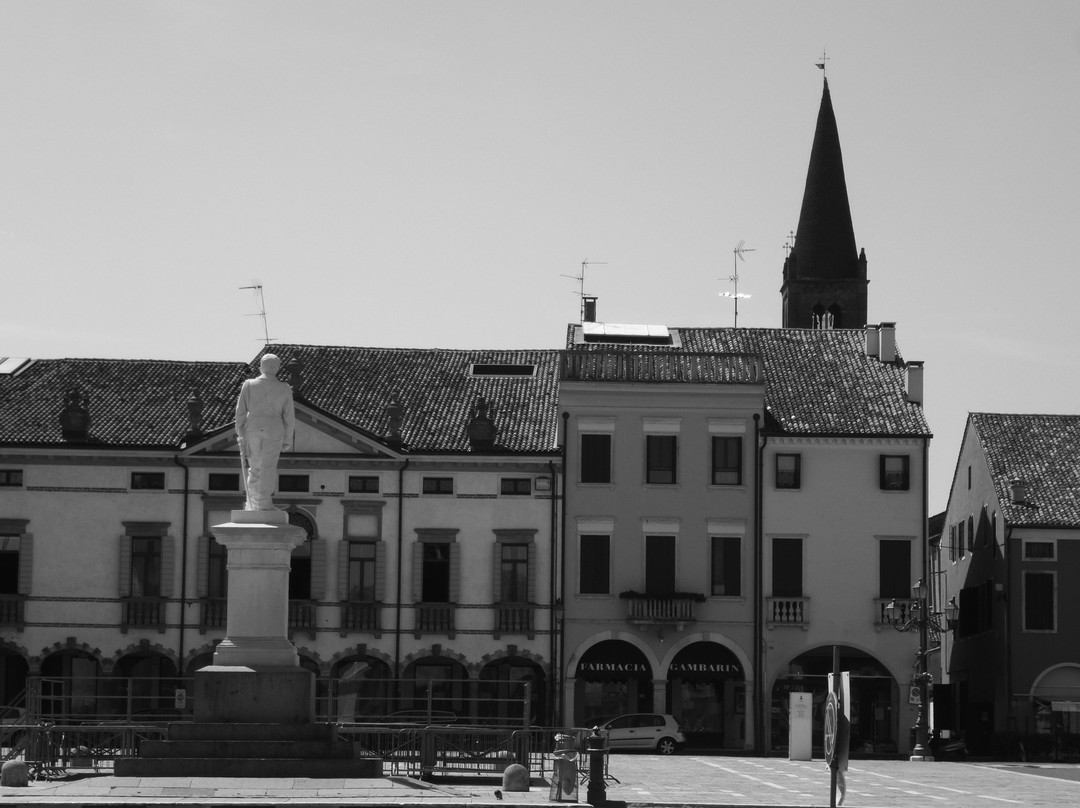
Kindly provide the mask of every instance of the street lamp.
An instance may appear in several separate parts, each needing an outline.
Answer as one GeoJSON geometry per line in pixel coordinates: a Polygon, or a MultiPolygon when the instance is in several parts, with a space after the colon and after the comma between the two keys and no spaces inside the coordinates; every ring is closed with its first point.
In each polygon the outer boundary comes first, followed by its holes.
{"type": "Polygon", "coordinates": [[[928,601],[929,588],[922,577],[912,587],[913,600],[908,604],[898,605],[894,599],[885,607],[886,616],[895,629],[902,632],[919,631],[919,646],[912,680],[919,688],[919,708],[915,728],[915,743],[910,760],[915,761],[934,760],[928,752],[928,721],[929,689],[934,677],[928,670],[929,638],[939,641],[941,634],[955,627],[959,610],[954,596],[940,613],[930,611],[928,601]],[[944,617],[944,626],[940,621],[944,617]]]}

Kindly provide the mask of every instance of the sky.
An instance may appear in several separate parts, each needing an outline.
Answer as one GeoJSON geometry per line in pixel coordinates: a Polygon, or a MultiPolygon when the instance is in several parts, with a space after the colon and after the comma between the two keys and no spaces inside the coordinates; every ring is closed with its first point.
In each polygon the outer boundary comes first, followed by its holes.
{"type": "Polygon", "coordinates": [[[1070,246],[1080,223],[1080,6],[1075,0],[848,2],[502,0],[374,1],[0,0],[0,356],[250,361],[268,337],[282,343],[415,347],[558,348],[579,313],[579,291],[597,296],[600,321],[731,327],[735,249],[741,242],[739,327],[779,327],[784,246],[797,223],[822,86],[824,60],[841,140],[857,245],[867,251],[870,322],[894,321],[903,358],[926,361],[926,412],[932,428],[930,512],[944,509],[968,411],[1077,413],[1080,406],[1077,263],[1070,246]]]}

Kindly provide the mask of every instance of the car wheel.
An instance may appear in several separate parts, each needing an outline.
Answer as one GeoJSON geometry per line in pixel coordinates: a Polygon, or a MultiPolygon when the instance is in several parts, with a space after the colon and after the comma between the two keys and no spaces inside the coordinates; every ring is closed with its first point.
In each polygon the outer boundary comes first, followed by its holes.
{"type": "Polygon", "coordinates": [[[659,740],[657,744],[657,752],[663,755],[673,755],[678,747],[674,739],[669,737],[664,737],[659,740]]]}

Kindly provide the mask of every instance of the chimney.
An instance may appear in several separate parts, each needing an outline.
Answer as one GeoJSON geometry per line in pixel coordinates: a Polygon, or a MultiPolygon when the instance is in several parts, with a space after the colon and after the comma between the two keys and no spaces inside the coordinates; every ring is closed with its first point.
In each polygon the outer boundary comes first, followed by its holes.
{"type": "Polygon", "coordinates": [[[401,402],[399,393],[393,393],[390,404],[385,406],[383,412],[387,420],[387,441],[393,448],[400,449],[403,445],[403,440],[400,432],[403,420],[404,408],[401,402]]]}
{"type": "Polygon", "coordinates": [[[89,398],[77,388],[73,388],[65,395],[65,404],[59,417],[63,439],[67,441],[87,441],[89,434],[90,419],[89,410],[89,398]]]}
{"type": "Polygon", "coordinates": [[[907,400],[912,403],[923,404],[923,389],[924,361],[911,361],[906,364],[907,394],[907,400]]]}
{"type": "Polygon", "coordinates": [[[877,324],[867,324],[865,327],[865,342],[866,346],[865,351],[867,357],[877,357],[879,352],[879,333],[877,324]]]}
{"type": "Polygon", "coordinates": [[[286,369],[288,376],[288,382],[292,389],[294,397],[302,397],[304,362],[294,356],[287,364],[286,369]]]}
{"type": "Polygon", "coordinates": [[[884,363],[892,363],[896,358],[895,331],[896,322],[881,322],[879,330],[879,359],[884,363]]]}
{"type": "Polygon", "coordinates": [[[1027,503],[1029,494],[1029,485],[1024,479],[1013,479],[1010,484],[1011,501],[1015,504],[1023,504],[1027,503]]]}
{"type": "Polygon", "coordinates": [[[485,397],[480,396],[472,412],[472,417],[467,426],[467,435],[472,451],[489,451],[493,449],[498,435],[498,429],[493,421],[494,409],[489,412],[489,406],[485,397]]]}
{"type": "Polygon", "coordinates": [[[202,436],[203,403],[198,388],[193,387],[186,402],[186,406],[189,424],[186,440],[190,442],[197,440],[202,436]]]}
{"type": "Polygon", "coordinates": [[[582,316],[583,322],[596,322],[596,311],[597,297],[593,296],[585,296],[582,298],[583,312],[582,316]]]}

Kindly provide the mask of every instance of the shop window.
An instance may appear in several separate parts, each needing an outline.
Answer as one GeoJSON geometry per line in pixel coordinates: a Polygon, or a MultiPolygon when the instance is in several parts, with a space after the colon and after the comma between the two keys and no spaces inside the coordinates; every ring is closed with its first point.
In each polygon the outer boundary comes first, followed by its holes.
{"type": "Polygon", "coordinates": [[[210,473],[208,476],[208,490],[213,491],[225,491],[232,492],[239,491],[240,487],[239,473],[210,473]]]}
{"type": "Polygon", "coordinates": [[[580,594],[610,594],[610,535],[580,535],[580,594]]]}
{"type": "Polygon", "coordinates": [[[776,597],[803,597],[803,555],[802,540],[797,538],[774,538],[772,544],[772,594],[776,597]]]}
{"type": "Polygon", "coordinates": [[[380,477],[373,475],[357,475],[348,477],[348,493],[378,494],[380,490],[380,477]]]}
{"type": "Polygon", "coordinates": [[[711,541],[711,573],[710,594],[714,596],[724,596],[729,597],[741,595],[741,541],[740,537],[724,536],[712,536],[711,541]]]}
{"type": "Polygon", "coordinates": [[[454,492],[454,481],[452,477],[423,477],[422,490],[424,495],[452,495],[454,492]]]}
{"type": "Polygon", "coordinates": [[[165,476],[164,472],[131,472],[130,485],[131,490],[150,490],[159,491],[165,489],[165,476]]]}
{"type": "Polygon", "coordinates": [[[0,487],[19,487],[23,486],[23,471],[20,469],[0,469],[0,487]]]}
{"type": "Polygon", "coordinates": [[[612,443],[610,434],[584,434],[580,435],[581,455],[580,479],[582,483],[610,483],[612,478],[611,471],[611,455],[612,443]]]}
{"type": "Polygon", "coordinates": [[[1056,630],[1055,615],[1055,573],[1029,571],[1024,573],[1023,583],[1024,611],[1024,631],[1052,631],[1056,630]]]}
{"type": "Polygon", "coordinates": [[[780,489],[801,489],[801,454],[776,454],[775,459],[775,488],[780,489]]]}
{"type": "Polygon", "coordinates": [[[712,466],[711,485],[742,485],[742,436],[712,436],[712,466]]]}
{"type": "Polygon", "coordinates": [[[676,470],[677,460],[677,435],[646,435],[646,484],[675,484],[677,480],[676,470]]]}
{"type": "Polygon", "coordinates": [[[505,496],[524,496],[531,495],[532,491],[532,478],[502,478],[500,481],[500,493],[505,496]]]}
{"type": "Polygon", "coordinates": [[[880,490],[909,490],[910,484],[910,457],[906,455],[880,455],[880,490]]]}
{"type": "Polygon", "coordinates": [[[910,599],[912,582],[911,571],[911,542],[907,540],[880,540],[879,545],[879,597],[883,599],[910,599]]]}
{"type": "Polygon", "coordinates": [[[303,474],[279,474],[278,479],[278,493],[306,493],[310,491],[310,480],[309,475],[303,474]]]}

